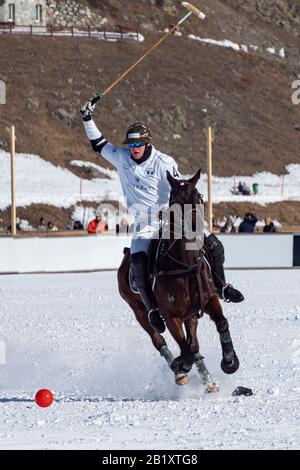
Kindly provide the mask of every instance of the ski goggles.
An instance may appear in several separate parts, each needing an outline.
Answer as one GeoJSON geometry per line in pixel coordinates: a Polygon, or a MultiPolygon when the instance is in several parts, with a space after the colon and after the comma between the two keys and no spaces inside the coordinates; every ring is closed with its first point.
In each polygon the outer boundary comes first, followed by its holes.
{"type": "Polygon", "coordinates": [[[137,142],[133,143],[129,143],[128,146],[130,148],[138,148],[143,146],[146,144],[143,142],[137,142]]]}

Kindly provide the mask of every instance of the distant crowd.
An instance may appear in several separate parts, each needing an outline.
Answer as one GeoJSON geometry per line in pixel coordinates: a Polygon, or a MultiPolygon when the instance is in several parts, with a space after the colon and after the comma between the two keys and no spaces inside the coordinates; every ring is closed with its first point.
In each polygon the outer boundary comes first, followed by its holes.
{"type": "MultiPolygon", "coordinates": [[[[66,231],[77,231],[86,230],[89,234],[98,233],[103,233],[108,232],[109,228],[108,219],[108,214],[104,215],[101,211],[96,211],[94,218],[88,222],[86,228],[80,220],[76,220],[65,228],[66,231]]],[[[130,233],[133,229],[133,225],[129,225],[127,218],[123,216],[120,220],[116,225],[115,230],[117,234],[122,233],[130,233]]],[[[51,222],[45,223],[45,219],[42,217],[38,226],[38,231],[57,231],[57,227],[51,222]]]]}
{"type": "MultiPolygon", "coordinates": [[[[257,223],[261,227],[264,233],[273,233],[277,232],[277,228],[272,219],[268,217],[263,221],[259,221],[255,214],[249,212],[245,214],[243,219],[236,215],[225,216],[222,220],[213,219],[213,229],[215,232],[235,234],[236,233],[251,233],[262,230],[257,229],[257,223]]],[[[129,234],[133,232],[133,224],[128,221],[127,217],[123,215],[115,221],[112,228],[112,223],[109,223],[109,217],[107,213],[103,214],[103,212],[96,210],[94,217],[85,224],[78,220],[73,221],[63,229],[67,231],[86,231],[91,234],[104,233],[109,231],[109,226],[110,224],[110,231],[115,231],[116,234],[129,234]]],[[[52,220],[46,221],[44,217],[41,216],[35,228],[28,225],[28,223],[17,218],[17,230],[24,231],[57,232],[58,228],[52,220]]],[[[10,231],[12,227],[8,226],[6,230],[10,231]]]]}
{"type": "MultiPolygon", "coordinates": [[[[221,223],[214,218],[213,224],[216,231],[220,231],[220,233],[232,233],[230,234],[239,233],[254,233],[255,229],[258,219],[255,214],[251,213],[245,213],[243,220],[240,221],[240,218],[237,216],[233,216],[225,217],[221,223]]],[[[267,217],[264,221],[263,230],[264,233],[275,233],[278,231],[271,217],[267,217]]]]}

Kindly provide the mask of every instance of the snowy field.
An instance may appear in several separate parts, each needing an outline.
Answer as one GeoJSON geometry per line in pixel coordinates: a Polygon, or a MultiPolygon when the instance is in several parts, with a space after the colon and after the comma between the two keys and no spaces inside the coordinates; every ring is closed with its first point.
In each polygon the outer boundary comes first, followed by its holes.
{"type": "MultiPolygon", "coordinates": [[[[300,369],[300,270],[277,271],[230,271],[226,276],[245,294],[246,302],[236,305],[224,304],[225,315],[229,319],[235,348],[239,356],[241,367],[234,376],[225,375],[220,368],[221,350],[214,324],[204,317],[200,322],[199,335],[202,352],[209,370],[220,385],[220,392],[212,395],[205,394],[195,370],[190,373],[191,383],[183,387],[176,386],[171,371],[153,347],[148,337],[136,322],[131,311],[118,295],[115,272],[68,274],[0,276],[0,339],[6,344],[6,364],[0,365],[0,449],[187,449],[297,449],[300,443],[299,407],[300,395],[299,373],[300,369]],[[32,398],[39,388],[49,388],[55,393],[56,401],[49,409],[39,409],[32,398]],[[249,397],[232,397],[231,392],[239,385],[252,388],[255,395],[249,397]]],[[[169,347],[177,354],[177,349],[168,334],[169,347]]]]}

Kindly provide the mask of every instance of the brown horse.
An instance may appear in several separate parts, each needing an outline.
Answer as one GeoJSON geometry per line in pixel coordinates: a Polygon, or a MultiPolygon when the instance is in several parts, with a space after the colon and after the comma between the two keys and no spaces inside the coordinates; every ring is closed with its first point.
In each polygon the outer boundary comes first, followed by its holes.
{"type": "MultiPolygon", "coordinates": [[[[119,291],[122,297],[130,306],[135,314],[137,320],[150,337],[154,346],[166,360],[170,368],[174,372],[176,383],[180,385],[188,383],[188,374],[194,363],[208,392],[219,391],[218,385],[214,383],[199,352],[199,345],[197,337],[198,319],[206,312],[214,322],[220,337],[222,353],[221,369],[228,374],[234,373],[239,368],[239,362],[233,347],[230,335],[228,321],[224,316],[217,292],[214,285],[210,266],[206,258],[205,250],[199,242],[199,234],[187,236],[185,230],[186,222],[182,216],[181,225],[171,217],[168,223],[162,225],[155,262],[152,271],[152,276],[155,280],[154,293],[159,309],[160,314],[165,321],[168,329],[180,348],[180,355],[175,359],[162,335],[153,330],[148,320],[147,312],[140,296],[132,291],[129,282],[130,256],[129,250],[124,250],[125,255],[118,271],[118,277],[119,291]]],[[[196,185],[200,177],[200,169],[190,180],[178,180],[174,178],[167,172],[168,180],[171,186],[170,201],[170,209],[175,206],[183,209],[188,204],[192,209],[193,217],[196,213],[200,203],[203,206],[202,197],[196,189],[196,185]]],[[[196,218],[192,217],[193,223],[196,218]]]]}

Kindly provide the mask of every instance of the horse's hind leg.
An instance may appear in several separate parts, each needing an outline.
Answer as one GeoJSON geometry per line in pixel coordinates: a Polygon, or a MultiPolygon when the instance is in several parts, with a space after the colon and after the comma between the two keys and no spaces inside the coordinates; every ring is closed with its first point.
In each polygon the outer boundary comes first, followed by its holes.
{"type": "Polygon", "coordinates": [[[154,331],[149,322],[146,310],[143,304],[139,304],[137,307],[137,303],[129,302],[129,304],[135,314],[137,320],[144,330],[148,333],[155,348],[159,351],[161,356],[165,359],[170,369],[172,370],[171,367],[174,357],[172,353],[169,349],[165,340],[158,332],[154,331]]]}
{"type": "Polygon", "coordinates": [[[129,261],[129,253],[127,250],[127,253],[124,257],[121,265],[118,271],[118,283],[120,295],[131,308],[135,315],[137,320],[143,329],[147,332],[150,337],[155,348],[160,352],[161,356],[165,358],[170,368],[174,358],[165,341],[162,335],[154,331],[149,322],[147,312],[145,307],[139,296],[140,295],[133,294],[130,288],[128,283],[129,261]]]}
{"type": "Polygon", "coordinates": [[[221,305],[217,296],[213,296],[210,300],[206,307],[205,311],[209,314],[210,318],[215,322],[218,333],[219,333],[222,350],[222,355],[221,368],[225,373],[230,374],[236,372],[239,367],[239,361],[234,349],[229,329],[229,324],[226,318],[224,317],[221,305]]]}
{"type": "Polygon", "coordinates": [[[206,388],[206,392],[215,392],[219,391],[219,387],[213,380],[209,372],[206,367],[203,356],[199,352],[199,343],[197,337],[197,332],[198,320],[196,316],[195,316],[185,321],[185,327],[187,335],[187,341],[191,350],[194,355],[194,362],[203,384],[206,388]]]}

